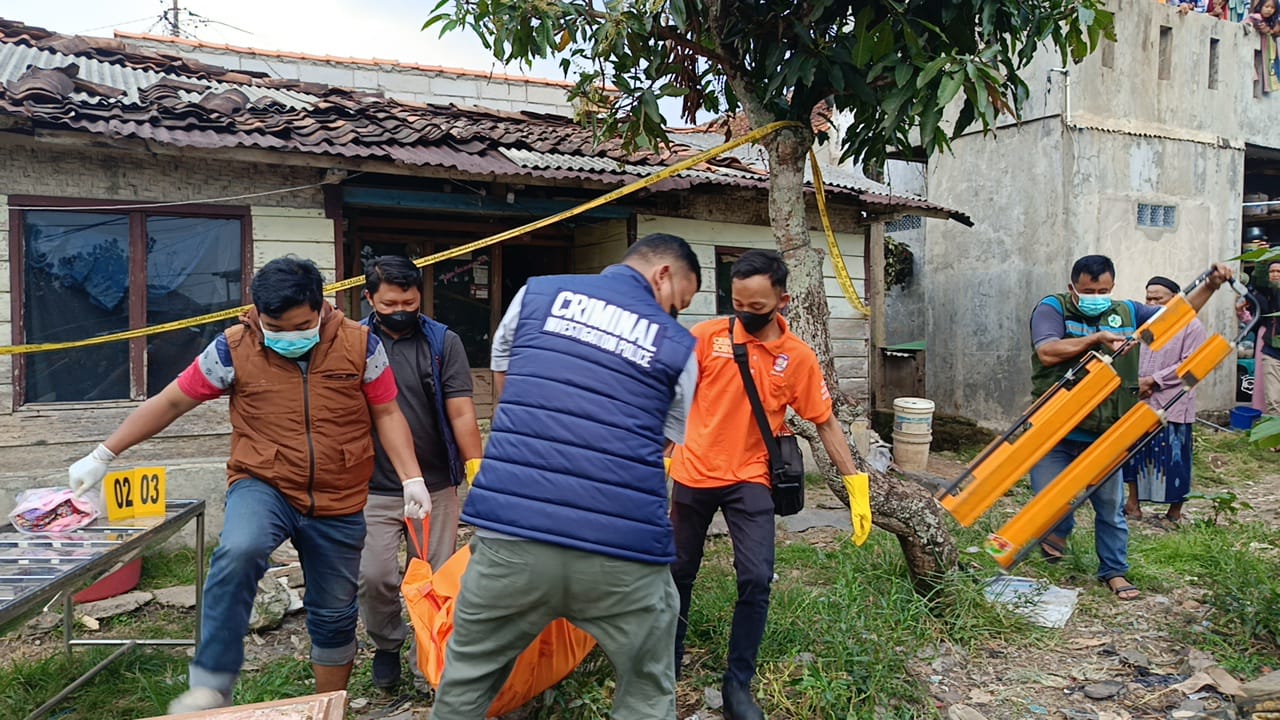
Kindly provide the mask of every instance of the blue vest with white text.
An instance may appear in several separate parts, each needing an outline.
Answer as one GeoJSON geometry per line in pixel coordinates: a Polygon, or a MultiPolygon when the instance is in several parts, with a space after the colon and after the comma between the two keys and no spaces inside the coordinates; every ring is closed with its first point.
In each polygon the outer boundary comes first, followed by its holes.
{"type": "Polygon", "coordinates": [[[598,275],[568,275],[533,278],[526,284],[502,394],[493,421],[482,469],[468,496],[461,519],[476,526],[514,536],[644,563],[670,564],[675,556],[663,467],[664,421],[695,342],[691,334],[659,307],[648,281],[628,266],[612,266],[598,275]]]}

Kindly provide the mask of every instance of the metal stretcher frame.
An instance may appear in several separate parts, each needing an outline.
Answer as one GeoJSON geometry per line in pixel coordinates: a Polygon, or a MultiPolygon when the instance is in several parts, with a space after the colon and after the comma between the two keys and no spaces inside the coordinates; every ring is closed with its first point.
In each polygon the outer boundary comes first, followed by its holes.
{"type": "Polygon", "coordinates": [[[139,645],[170,646],[195,646],[199,640],[205,570],[205,500],[174,500],[166,503],[166,517],[150,527],[106,524],[105,520],[61,536],[24,535],[21,539],[0,538],[0,548],[9,547],[64,549],[80,547],[102,550],[78,562],[53,561],[47,566],[59,569],[55,576],[35,577],[43,582],[7,601],[0,601],[0,634],[6,633],[28,618],[61,601],[65,651],[70,655],[75,646],[119,646],[115,651],[27,716],[27,720],[41,718],[130,649],[139,645]],[[118,568],[140,556],[143,551],[171,537],[194,519],[195,525],[196,574],[195,591],[195,631],[192,639],[74,639],[73,595],[118,568]]]}

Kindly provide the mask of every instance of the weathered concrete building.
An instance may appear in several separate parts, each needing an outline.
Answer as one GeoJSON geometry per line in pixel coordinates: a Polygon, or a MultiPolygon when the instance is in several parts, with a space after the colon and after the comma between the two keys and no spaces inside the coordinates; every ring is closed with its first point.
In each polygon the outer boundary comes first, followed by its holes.
{"type": "MultiPolygon", "coordinates": [[[[1021,123],[1006,122],[992,135],[974,133],[955,139],[952,153],[943,153],[929,161],[929,198],[972,214],[974,227],[928,221],[924,267],[928,332],[928,393],[942,412],[959,413],[992,425],[1003,425],[1031,402],[1029,316],[1036,302],[1047,294],[1066,291],[1070,265],[1079,256],[1096,252],[1112,257],[1118,267],[1116,297],[1143,299],[1145,279],[1158,273],[1187,283],[1215,261],[1239,255],[1241,244],[1241,200],[1256,163],[1267,164],[1280,146],[1280,100],[1256,89],[1253,72],[1260,37],[1242,26],[1144,0],[1123,0],[1109,7],[1116,11],[1116,38],[1080,65],[1063,68],[1057,53],[1043,53],[1023,76],[1032,89],[1021,123]]],[[[1201,409],[1220,409],[1231,405],[1234,369],[1226,362],[1199,390],[1201,409]]],[[[1229,292],[1223,292],[1201,314],[1210,330],[1234,336],[1236,325],[1229,292]]]]}

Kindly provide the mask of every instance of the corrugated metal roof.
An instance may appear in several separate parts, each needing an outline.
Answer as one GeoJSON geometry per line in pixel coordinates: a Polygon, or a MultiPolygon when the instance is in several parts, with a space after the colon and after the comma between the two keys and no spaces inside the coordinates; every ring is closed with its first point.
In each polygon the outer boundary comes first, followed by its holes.
{"type": "MultiPolygon", "coordinates": [[[[674,161],[721,144],[723,137],[711,132],[673,133],[674,144],[661,152],[625,150],[618,140],[599,141],[591,131],[565,117],[539,113],[502,111],[470,106],[416,104],[387,98],[382,95],[231,70],[174,55],[146,50],[117,40],[62,35],[0,19],[0,113],[27,121],[7,132],[28,132],[45,128],[77,131],[119,138],[137,138],[170,146],[207,149],[250,148],[348,158],[382,160],[402,165],[440,168],[478,175],[515,176],[552,181],[576,180],[617,186],[656,173],[674,161]]],[[[652,193],[710,184],[767,190],[768,172],[760,147],[743,147],[653,186],[652,193]]],[[[895,197],[888,189],[832,167],[826,176],[832,191],[882,212],[913,209],[968,221],[963,215],[915,198],[895,197]]]]}
{"type": "MultiPolygon", "coordinates": [[[[136,104],[142,102],[138,91],[171,76],[148,70],[127,67],[90,58],[65,54],[17,44],[6,44],[0,51],[0,85],[15,82],[32,66],[51,69],[74,65],[78,67],[77,79],[114,88],[125,92],[119,100],[111,100],[82,91],[76,91],[70,97],[82,103],[126,102],[136,104]]],[[[212,90],[219,91],[235,88],[245,92],[251,102],[266,99],[273,100],[291,108],[310,108],[316,97],[291,90],[268,88],[183,77],[182,81],[204,86],[212,90]]],[[[197,102],[204,94],[178,90],[179,97],[188,102],[197,102]]]]}
{"type": "Polygon", "coordinates": [[[1219,147],[1227,147],[1240,150],[1245,149],[1245,142],[1237,138],[1229,138],[1210,133],[1171,127],[1147,122],[1128,119],[1104,118],[1077,113],[1072,115],[1069,126],[1075,128],[1096,130],[1104,132],[1142,137],[1177,140],[1219,147]]]}

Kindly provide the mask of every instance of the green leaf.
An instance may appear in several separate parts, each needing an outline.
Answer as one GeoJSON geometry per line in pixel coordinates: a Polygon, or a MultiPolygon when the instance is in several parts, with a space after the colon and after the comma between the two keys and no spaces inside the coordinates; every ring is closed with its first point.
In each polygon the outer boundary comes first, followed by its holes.
{"type": "Polygon", "coordinates": [[[937,103],[939,107],[944,107],[949,104],[954,98],[963,85],[963,78],[960,72],[950,72],[942,80],[940,84],[937,103]]]}
{"type": "Polygon", "coordinates": [[[908,85],[908,82],[915,67],[907,63],[903,62],[896,67],[895,74],[895,84],[901,87],[908,85]]]}
{"type": "Polygon", "coordinates": [[[1274,248],[1262,248],[1256,249],[1228,259],[1235,262],[1237,260],[1250,263],[1265,262],[1275,259],[1280,259],[1280,247],[1274,248]]]}
{"type": "Polygon", "coordinates": [[[1250,442],[1265,448],[1280,446],[1280,418],[1272,416],[1265,416],[1263,420],[1254,426],[1250,432],[1249,438],[1250,442]]]}
{"type": "Polygon", "coordinates": [[[949,62],[950,58],[944,55],[927,64],[917,77],[916,84],[917,88],[922,88],[930,82],[945,65],[949,62]]]}
{"type": "Polygon", "coordinates": [[[685,5],[683,0],[674,0],[666,4],[671,15],[673,23],[678,27],[682,28],[687,26],[688,22],[685,5]]]}

